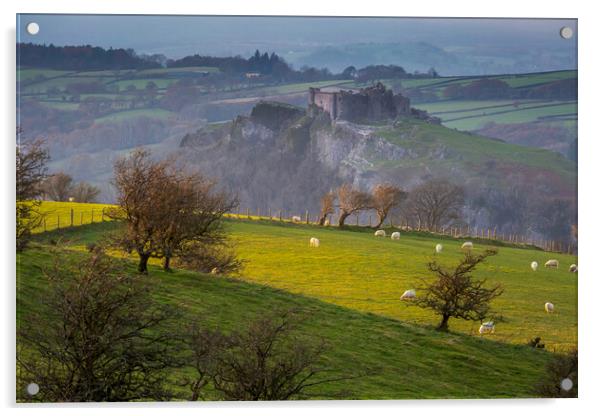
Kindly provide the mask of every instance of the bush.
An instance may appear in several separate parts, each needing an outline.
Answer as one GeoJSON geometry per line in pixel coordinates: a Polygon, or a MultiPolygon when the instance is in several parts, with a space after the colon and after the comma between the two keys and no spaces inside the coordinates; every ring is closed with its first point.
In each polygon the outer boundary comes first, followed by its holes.
{"type": "Polygon", "coordinates": [[[62,402],[164,400],[171,398],[171,392],[164,386],[165,371],[178,364],[171,358],[175,356],[173,348],[176,337],[161,330],[162,326],[171,315],[169,311],[154,304],[146,287],[138,276],[128,273],[123,263],[114,260],[97,249],[77,263],[57,250],[54,265],[43,271],[50,289],[40,309],[25,316],[19,325],[17,359],[19,374],[17,382],[19,399],[25,401],[62,402]],[[25,385],[35,381],[40,387],[39,393],[31,398],[25,394],[25,385]]]}
{"type": "Polygon", "coordinates": [[[558,355],[548,364],[545,377],[536,387],[536,393],[542,397],[557,398],[574,398],[578,397],[578,351],[575,349],[565,355],[558,355]],[[563,380],[568,379],[572,384],[571,388],[567,389],[568,386],[563,386],[563,380]]]}

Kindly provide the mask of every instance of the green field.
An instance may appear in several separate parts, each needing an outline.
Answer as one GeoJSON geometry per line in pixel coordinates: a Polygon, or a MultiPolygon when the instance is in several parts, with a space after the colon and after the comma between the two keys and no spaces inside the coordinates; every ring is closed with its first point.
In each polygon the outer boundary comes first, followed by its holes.
{"type": "MultiPolygon", "coordinates": [[[[242,279],[317,298],[324,301],[360,311],[372,313],[420,325],[434,325],[437,319],[431,314],[422,310],[407,307],[399,301],[399,296],[407,289],[415,288],[421,278],[428,276],[425,265],[433,256],[436,243],[444,244],[444,252],[437,257],[445,264],[451,264],[461,256],[460,244],[465,241],[442,236],[427,236],[404,232],[400,241],[374,237],[369,228],[364,231],[341,231],[334,227],[321,227],[257,220],[251,221],[230,219],[228,223],[241,257],[248,261],[242,279]],[[322,243],[318,249],[308,249],[309,237],[318,237],[322,243]]],[[[503,283],[506,293],[496,301],[495,306],[508,322],[501,323],[492,338],[500,341],[520,344],[535,336],[541,336],[550,347],[565,350],[576,345],[577,287],[577,275],[568,272],[568,265],[578,262],[575,256],[545,252],[540,250],[508,247],[499,247],[499,253],[480,272],[493,283],[503,283]],[[562,266],[559,270],[541,268],[537,273],[530,270],[530,263],[535,260],[542,266],[549,258],[557,258],[562,266]],[[556,304],[558,313],[551,315],[544,313],[543,304],[548,301],[556,304]]],[[[64,228],[70,222],[70,211],[74,210],[74,225],[80,225],[79,216],[84,213],[84,224],[91,222],[91,210],[95,210],[95,221],[100,222],[102,210],[109,205],[45,202],[41,206],[49,220],[59,216],[64,228]]],[[[478,329],[478,323],[458,321],[451,324],[455,330],[474,335],[478,329]]],[[[476,243],[477,251],[488,247],[476,243]]]]}
{"type": "Polygon", "coordinates": [[[72,202],[65,202],[43,201],[38,211],[44,215],[44,221],[40,226],[33,230],[34,234],[53,230],[57,228],[63,228],[71,226],[79,226],[88,224],[95,222],[109,221],[110,219],[106,216],[102,214],[112,205],[102,204],[88,204],[72,202]]]}
{"type": "Polygon", "coordinates": [[[166,110],[158,108],[150,108],[148,109],[138,109],[115,112],[99,118],[95,119],[95,123],[112,122],[117,122],[122,121],[133,118],[142,117],[146,117],[165,120],[175,115],[173,112],[166,110]]]}
{"type": "MultiPolygon", "coordinates": [[[[527,266],[533,258],[542,262],[551,255],[535,250],[502,248],[499,255],[482,269],[483,276],[505,285],[506,291],[495,306],[507,316],[507,322],[498,324],[495,336],[473,336],[475,326],[451,321],[452,333],[446,334],[432,330],[435,318],[428,313],[406,307],[398,299],[400,294],[424,274],[424,264],[431,256],[436,239],[404,234],[400,241],[376,238],[369,232],[341,231],[310,226],[270,224],[230,220],[229,227],[242,258],[248,261],[242,278],[238,280],[180,270],[167,274],[152,264],[148,278],[152,284],[155,300],[179,307],[185,322],[202,316],[206,323],[227,329],[241,326],[254,317],[276,310],[297,308],[310,313],[301,330],[306,334],[324,338],[329,348],[323,359],[329,366],[347,374],[368,373],[362,377],[319,387],[316,394],[327,398],[337,391],[346,390],[345,398],[368,399],[513,397],[530,397],[551,354],[522,345],[535,335],[541,336],[549,349],[568,347],[576,343],[576,275],[565,272],[571,257],[560,256],[561,270],[531,272],[527,266]],[[548,316],[543,310],[544,301],[556,302],[558,313],[548,316]],[[309,249],[307,242],[311,235],[321,239],[321,247],[309,249]]],[[[19,318],[38,307],[46,287],[39,268],[52,262],[48,242],[59,237],[55,232],[40,234],[33,248],[18,256],[17,309],[19,318]]],[[[72,256],[80,256],[86,243],[95,241],[116,228],[116,223],[102,223],[60,231],[72,256]]],[[[442,240],[445,249],[440,259],[446,264],[459,257],[458,241],[442,240]]]]}
{"type": "MultiPolygon", "coordinates": [[[[409,161],[418,164],[429,161],[431,157],[428,153],[444,146],[449,153],[445,160],[437,161],[433,168],[442,167],[447,163],[457,169],[459,165],[466,164],[473,166],[481,166],[489,160],[494,160],[500,164],[517,164],[526,167],[547,170],[557,173],[567,185],[573,186],[576,176],[576,168],[574,162],[569,161],[561,155],[541,149],[515,145],[459,131],[449,129],[443,126],[429,124],[412,119],[407,119],[395,126],[389,126],[383,127],[377,131],[377,135],[403,147],[411,149],[419,156],[409,161]]],[[[396,161],[390,162],[385,161],[379,163],[395,165],[396,161]]]]}

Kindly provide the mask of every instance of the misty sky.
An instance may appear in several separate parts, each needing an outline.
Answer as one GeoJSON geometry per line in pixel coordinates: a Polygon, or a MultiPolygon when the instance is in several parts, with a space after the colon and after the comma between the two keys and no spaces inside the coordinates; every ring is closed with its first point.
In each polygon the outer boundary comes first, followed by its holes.
{"type": "Polygon", "coordinates": [[[481,72],[505,70],[509,72],[564,69],[576,69],[577,20],[499,19],[342,18],[256,17],[158,16],[81,15],[20,15],[17,20],[17,41],[63,45],[89,44],[106,47],[132,48],[141,53],[161,53],[172,59],[192,54],[224,56],[236,55],[249,56],[256,49],[276,52],[296,67],[307,64],[335,69],[354,59],[359,59],[360,63],[405,63],[411,69],[421,69],[429,65],[446,66],[441,60],[457,61],[448,71],[470,72],[470,65],[479,64],[481,72]],[[381,45],[399,45],[408,55],[398,59],[376,51],[357,58],[359,52],[348,45],[373,44],[381,45]],[[562,39],[558,32],[562,26],[570,26],[575,34],[571,40],[562,39]],[[27,34],[25,27],[31,20],[40,24],[40,32],[34,36],[27,34]],[[424,44],[434,48],[432,58],[420,57],[424,44]],[[339,53],[341,59],[332,58],[339,53]]]}

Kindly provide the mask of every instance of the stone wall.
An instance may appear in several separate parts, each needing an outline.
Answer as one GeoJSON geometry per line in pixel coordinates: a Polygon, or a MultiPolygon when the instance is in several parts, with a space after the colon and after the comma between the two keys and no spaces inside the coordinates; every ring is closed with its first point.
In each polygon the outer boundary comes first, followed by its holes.
{"type": "Polygon", "coordinates": [[[411,115],[410,100],[400,94],[394,95],[391,90],[386,89],[382,84],[379,83],[374,86],[362,89],[360,91],[342,90],[335,92],[330,92],[322,91],[317,88],[310,88],[309,93],[309,104],[310,108],[316,107],[329,114],[332,120],[345,120],[354,122],[371,121],[377,121],[389,119],[393,119],[400,115],[411,115]]]}

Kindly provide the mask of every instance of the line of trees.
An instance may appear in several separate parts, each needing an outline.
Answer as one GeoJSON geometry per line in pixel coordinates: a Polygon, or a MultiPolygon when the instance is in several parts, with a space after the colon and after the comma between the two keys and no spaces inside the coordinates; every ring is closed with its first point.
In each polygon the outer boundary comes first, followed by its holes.
{"type": "Polygon", "coordinates": [[[149,69],[162,67],[158,62],[138,56],[132,49],[114,48],[106,48],[88,45],[70,46],[62,46],[28,43],[17,43],[17,61],[23,66],[71,70],[103,70],[112,69],[116,70],[127,69],[149,69]]]}
{"type": "Polygon", "coordinates": [[[73,178],[69,175],[61,171],[47,177],[41,184],[42,191],[41,196],[45,199],[62,202],[71,201],[69,202],[91,203],[96,202],[100,193],[100,189],[86,182],[73,183],[73,178]]]}
{"type": "Polygon", "coordinates": [[[413,222],[421,224],[421,228],[429,230],[439,230],[442,226],[461,220],[461,210],[464,205],[465,197],[463,188],[443,179],[433,179],[427,181],[408,192],[395,185],[385,183],[374,186],[371,192],[365,192],[347,183],[322,196],[321,201],[319,223],[325,225],[327,218],[338,211],[337,225],[342,228],[350,216],[366,211],[375,211],[377,220],[375,225],[378,229],[394,212],[402,210],[405,218],[413,222]]]}

